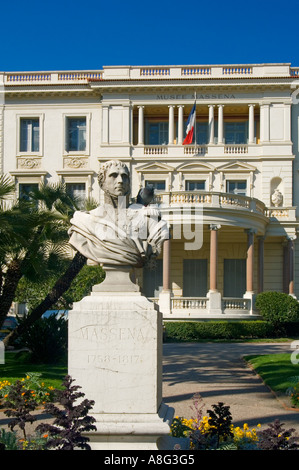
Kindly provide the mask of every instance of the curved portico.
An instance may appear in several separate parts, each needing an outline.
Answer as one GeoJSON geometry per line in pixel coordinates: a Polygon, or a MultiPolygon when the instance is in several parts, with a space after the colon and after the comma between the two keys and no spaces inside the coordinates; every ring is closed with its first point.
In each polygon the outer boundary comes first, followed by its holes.
{"type": "Polygon", "coordinates": [[[271,269],[271,247],[275,245],[275,249],[281,247],[282,272],[284,273],[281,283],[285,285],[288,292],[292,294],[293,278],[293,245],[291,240],[284,243],[285,233],[269,235],[270,218],[268,209],[262,201],[246,196],[213,192],[199,192],[189,193],[184,191],[158,194],[159,208],[171,227],[171,239],[163,248],[163,275],[162,288],[159,294],[159,305],[165,318],[220,318],[224,313],[226,318],[252,317],[255,313],[254,302],[256,294],[264,290],[264,271],[271,269]],[[266,238],[268,242],[267,249],[267,259],[265,264],[265,242],[266,238]],[[189,284],[195,285],[193,292],[189,284]],[[201,295],[194,295],[198,291],[201,295]]]}

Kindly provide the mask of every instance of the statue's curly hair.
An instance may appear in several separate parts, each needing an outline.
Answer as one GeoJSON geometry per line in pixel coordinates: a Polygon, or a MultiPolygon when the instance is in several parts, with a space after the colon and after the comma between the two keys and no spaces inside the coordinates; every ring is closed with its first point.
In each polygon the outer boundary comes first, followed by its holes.
{"type": "Polygon", "coordinates": [[[104,181],[105,181],[107,170],[112,166],[114,165],[115,166],[124,168],[127,172],[129,177],[130,177],[130,172],[126,164],[118,160],[111,160],[101,164],[100,169],[98,173],[98,181],[101,188],[104,181]]]}

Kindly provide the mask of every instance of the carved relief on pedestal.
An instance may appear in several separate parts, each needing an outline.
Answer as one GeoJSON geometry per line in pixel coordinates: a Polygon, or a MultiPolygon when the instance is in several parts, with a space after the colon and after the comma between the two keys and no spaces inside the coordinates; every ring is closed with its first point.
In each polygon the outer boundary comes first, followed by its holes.
{"type": "Polygon", "coordinates": [[[87,168],[88,164],[88,158],[86,157],[64,157],[64,168],[77,169],[83,169],[87,168]]]}

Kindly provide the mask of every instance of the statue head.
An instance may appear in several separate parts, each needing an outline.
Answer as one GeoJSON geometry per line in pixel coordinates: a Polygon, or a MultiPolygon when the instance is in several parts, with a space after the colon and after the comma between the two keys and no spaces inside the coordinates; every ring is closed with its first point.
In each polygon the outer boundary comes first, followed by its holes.
{"type": "Polygon", "coordinates": [[[98,175],[98,179],[100,187],[102,188],[106,195],[113,199],[116,199],[121,196],[127,196],[130,192],[130,175],[128,167],[124,163],[117,160],[112,160],[102,164],[99,171],[98,175]]]}

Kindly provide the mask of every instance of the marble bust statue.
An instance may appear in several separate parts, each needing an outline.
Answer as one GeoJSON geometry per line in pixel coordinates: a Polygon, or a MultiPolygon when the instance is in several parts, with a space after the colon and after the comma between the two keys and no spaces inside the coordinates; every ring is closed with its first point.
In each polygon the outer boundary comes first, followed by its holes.
{"type": "Polygon", "coordinates": [[[101,265],[106,265],[140,267],[150,264],[160,253],[164,240],[170,238],[167,224],[161,219],[160,212],[154,207],[147,206],[149,194],[145,191],[145,203],[139,195],[135,204],[129,204],[130,184],[130,174],[127,166],[123,162],[112,160],[102,164],[98,176],[99,185],[104,192],[104,203],[93,210],[87,212],[81,211],[76,211],[71,220],[71,227],[69,231],[70,239],[70,244],[87,258],[101,265]]]}

